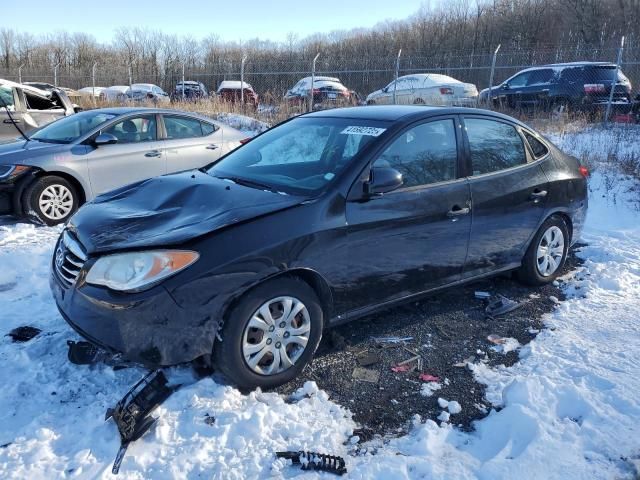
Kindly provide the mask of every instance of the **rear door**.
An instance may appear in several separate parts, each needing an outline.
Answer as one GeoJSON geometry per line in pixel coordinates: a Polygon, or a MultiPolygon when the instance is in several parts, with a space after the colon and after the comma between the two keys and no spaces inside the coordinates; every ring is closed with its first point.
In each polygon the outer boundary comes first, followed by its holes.
{"type": "Polygon", "coordinates": [[[167,172],[172,173],[202,167],[218,159],[225,152],[223,141],[223,130],[214,124],[202,121],[194,117],[163,114],[164,134],[163,145],[167,160],[167,172]]]}
{"type": "MultiPolygon", "coordinates": [[[[387,145],[372,163],[373,167],[391,167],[403,174],[404,185],[398,190],[363,201],[349,201],[346,207],[349,252],[344,270],[350,272],[347,286],[338,289],[340,309],[353,311],[364,306],[392,301],[458,280],[461,275],[466,255],[471,223],[469,212],[470,196],[468,181],[460,176],[462,142],[457,116],[448,116],[409,126],[387,145]]],[[[358,182],[353,188],[362,187],[358,182]]]]}
{"type": "Polygon", "coordinates": [[[532,71],[528,79],[526,87],[523,89],[522,100],[524,106],[531,107],[545,107],[548,103],[550,85],[554,77],[554,71],[546,68],[532,71]]]}
{"type": "Polygon", "coordinates": [[[91,184],[94,196],[134,182],[166,174],[166,162],[162,150],[162,142],[158,140],[158,117],[154,114],[130,116],[123,120],[119,120],[104,128],[101,133],[107,133],[113,135],[118,139],[118,143],[110,145],[105,145],[95,148],[87,154],[87,159],[91,184]]]}
{"type": "Polygon", "coordinates": [[[519,266],[529,241],[543,218],[549,184],[540,162],[533,158],[526,146],[519,127],[505,120],[479,115],[464,115],[464,121],[472,207],[472,224],[468,254],[463,276],[467,277],[519,266]]]}

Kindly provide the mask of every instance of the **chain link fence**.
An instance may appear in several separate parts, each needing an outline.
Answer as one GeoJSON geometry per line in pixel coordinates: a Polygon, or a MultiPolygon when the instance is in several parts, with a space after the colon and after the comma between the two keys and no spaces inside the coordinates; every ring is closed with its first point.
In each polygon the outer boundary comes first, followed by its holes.
{"type": "MultiPolygon", "coordinates": [[[[363,102],[372,91],[383,88],[399,76],[426,73],[444,74],[466,83],[474,84],[478,91],[492,86],[501,86],[506,79],[529,67],[572,62],[607,62],[613,65],[619,61],[619,69],[631,82],[624,96],[631,100],[637,97],[640,84],[640,48],[630,44],[623,48],[597,48],[578,45],[558,45],[529,49],[478,53],[470,52],[445,52],[434,50],[433,55],[420,57],[400,54],[392,56],[365,55],[347,59],[342,52],[320,52],[314,65],[314,59],[295,52],[246,56],[227,56],[210,60],[207,65],[172,64],[167,66],[139,66],[135,63],[118,65],[97,65],[93,68],[80,69],[53,67],[49,70],[30,68],[26,66],[8,71],[0,69],[0,77],[19,82],[45,82],[74,89],[93,86],[104,87],[137,83],[153,83],[171,93],[181,80],[202,82],[210,92],[214,92],[223,80],[242,80],[251,85],[258,95],[262,107],[282,105],[285,94],[303,77],[318,76],[336,77],[363,102]]],[[[603,85],[604,80],[600,74],[582,80],[581,91],[584,95],[601,94],[598,99],[607,95],[609,88],[603,85]]],[[[616,91],[611,103],[622,112],[616,91]]],[[[515,100],[516,107],[526,104],[527,99],[515,100]]],[[[509,97],[498,92],[490,97],[509,97]]],[[[502,102],[497,107],[505,107],[502,102]]]]}

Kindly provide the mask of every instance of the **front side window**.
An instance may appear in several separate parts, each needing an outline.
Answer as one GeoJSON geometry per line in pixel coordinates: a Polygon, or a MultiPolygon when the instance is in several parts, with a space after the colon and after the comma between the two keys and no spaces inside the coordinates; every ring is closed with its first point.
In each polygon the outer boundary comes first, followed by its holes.
{"type": "Polygon", "coordinates": [[[266,132],[245,145],[235,150],[207,170],[213,176],[230,179],[239,183],[258,184],[266,188],[293,194],[310,195],[323,190],[354,158],[367,145],[385,132],[387,123],[383,122],[332,118],[299,118],[285,123],[266,132]]]}
{"type": "Polygon", "coordinates": [[[114,135],[118,139],[118,143],[136,143],[149,141],[153,141],[157,139],[157,124],[155,115],[146,115],[137,117],[131,117],[116,123],[103,131],[102,133],[114,135]]]}
{"type": "Polygon", "coordinates": [[[98,110],[89,110],[65,117],[64,117],[39,129],[30,136],[31,139],[50,143],[69,143],[89,133],[109,121],[115,118],[116,114],[102,112],[98,110]]]}
{"type": "Polygon", "coordinates": [[[474,176],[506,169],[527,163],[524,145],[520,136],[513,125],[486,119],[464,118],[471,156],[472,172],[474,176]]]}
{"type": "Polygon", "coordinates": [[[192,118],[172,116],[164,116],[165,127],[167,135],[167,139],[181,139],[202,137],[203,133],[200,121],[192,118]]]}
{"type": "Polygon", "coordinates": [[[447,119],[426,123],[415,127],[401,134],[378,158],[374,163],[372,167],[391,167],[399,171],[403,176],[403,187],[410,187],[431,184],[456,179],[457,152],[455,126],[453,119],[447,119]]]}
{"type": "Polygon", "coordinates": [[[532,72],[526,72],[512,78],[512,79],[508,81],[508,84],[510,88],[517,88],[526,86],[529,78],[532,72]]]}

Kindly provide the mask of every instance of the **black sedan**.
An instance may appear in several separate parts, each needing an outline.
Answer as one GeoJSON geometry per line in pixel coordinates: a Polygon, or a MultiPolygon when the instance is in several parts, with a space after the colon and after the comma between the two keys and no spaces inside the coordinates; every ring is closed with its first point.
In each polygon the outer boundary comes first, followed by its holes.
{"type": "Polygon", "coordinates": [[[412,106],[378,106],[330,110],[300,116],[269,130],[205,169],[144,180],[98,197],[75,213],[58,241],[52,262],[51,287],[61,314],[76,331],[93,343],[149,365],[169,365],[201,358],[216,364],[233,382],[244,387],[272,387],[294,378],[310,361],[326,328],[449,286],[513,270],[521,281],[537,286],[554,280],[564,264],[568,248],[578,236],[587,212],[587,169],[527,126],[507,116],[482,110],[412,106]]]}

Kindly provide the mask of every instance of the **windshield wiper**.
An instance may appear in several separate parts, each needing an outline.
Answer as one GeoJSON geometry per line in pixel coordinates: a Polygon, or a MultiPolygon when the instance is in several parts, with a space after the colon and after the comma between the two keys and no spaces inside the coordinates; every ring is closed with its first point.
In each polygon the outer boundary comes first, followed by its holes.
{"type": "Polygon", "coordinates": [[[272,186],[259,182],[252,180],[246,179],[241,177],[229,176],[215,176],[218,178],[225,180],[229,180],[237,184],[249,187],[263,190],[267,190],[276,193],[281,193],[272,186]]]}

